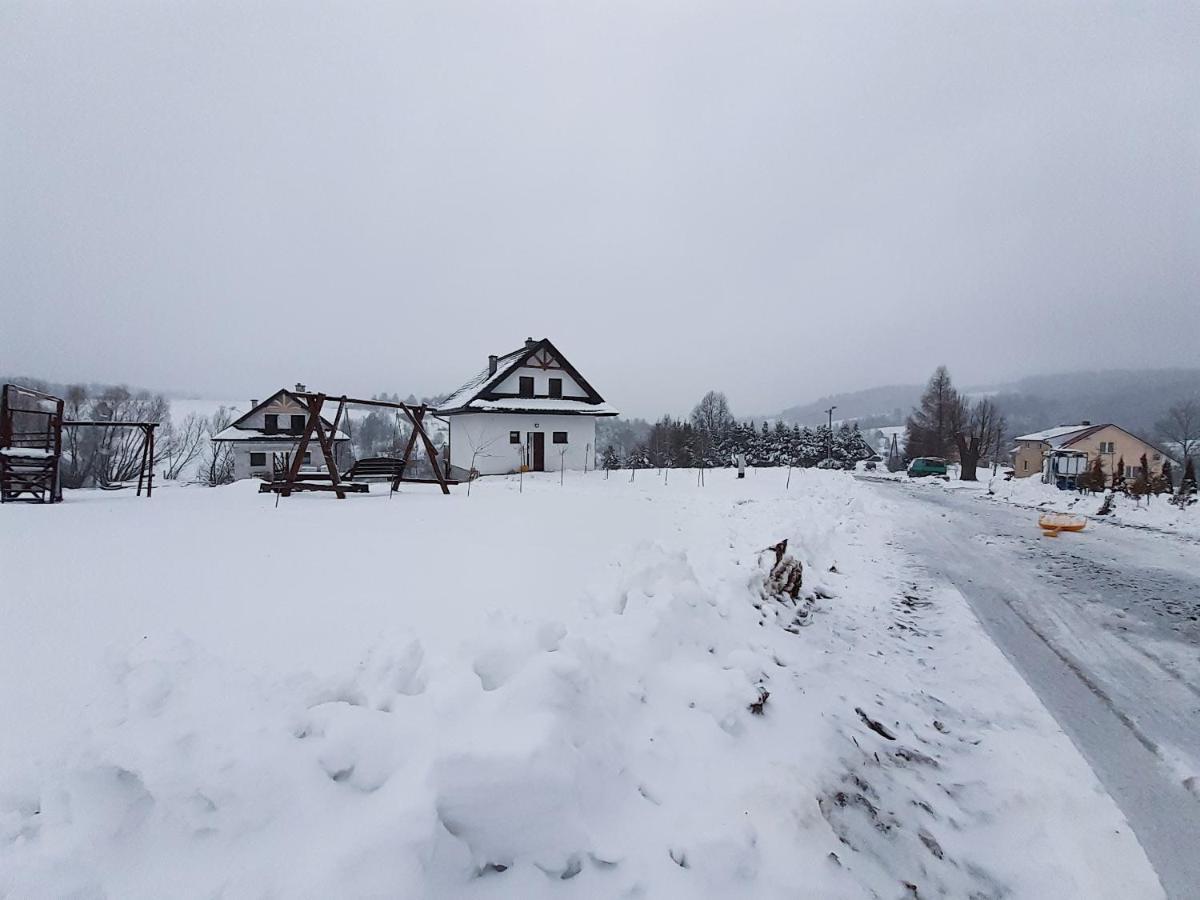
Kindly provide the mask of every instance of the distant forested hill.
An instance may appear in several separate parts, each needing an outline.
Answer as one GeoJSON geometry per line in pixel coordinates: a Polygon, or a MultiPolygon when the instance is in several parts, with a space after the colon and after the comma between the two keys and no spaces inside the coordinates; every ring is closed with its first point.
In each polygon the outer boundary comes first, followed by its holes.
{"type": "MultiPolygon", "coordinates": [[[[1009,436],[1082,421],[1113,422],[1153,440],[1155,422],[1162,418],[1168,407],[1185,399],[1200,397],[1200,368],[1092,371],[1032,376],[1012,382],[981,387],[959,386],[960,390],[972,395],[988,394],[999,405],[1008,420],[1009,436]]],[[[901,424],[921,394],[923,385],[894,385],[828,396],[783,410],[779,416],[792,424],[821,424],[830,405],[838,406],[834,419],[856,419],[865,427],[877,427],[886,424],[901,424]]]]}
{"type": "Polygon", "coordinates": [[[878,424],[899,424],[918,400],[924,385],[893,385],[871,388],[866,390],[830,395],[808,403],[794,406],[782,411],[778,416],[790,424],[817,425],[827,421],[827,410],[832,404],[837,406],[834,416],[835,420],[848,419],[859,420],[885,416],[890,422],[878,424]]]}

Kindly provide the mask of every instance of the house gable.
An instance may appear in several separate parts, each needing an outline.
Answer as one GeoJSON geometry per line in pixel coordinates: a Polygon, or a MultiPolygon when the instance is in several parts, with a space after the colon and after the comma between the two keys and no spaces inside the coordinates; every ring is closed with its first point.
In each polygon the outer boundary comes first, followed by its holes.
{"type": "MultiPolygon", "coordinates": [[[[465,410],[475,404],[479,409],[489,403],[516,403],[520,400],[531,400],[544,407],[546,412],[554,411],[545,405],[561,400],[564,407],[575,407],[575,412],[608,415],[615,414],[601,396],[555,346],[547,339],[540,339],[498,359],[496,371],[485,370],[452,394],[440,407],[439,413],[448,413],[465,410]],[[551,379],[561,380],[561,394],[551,392],[551,379]],[[532,392],[522,392],[522,379],[529,379],[525,384],[532,385],[532,392]]],[[[573,411],[563,408],[562,412],[573,411]]]]}
{"type": "Polygon", "coordinates": [[[261,431],[265,429],[265,417],[269,414],[280,416],[280,427],[285,428],[286,418],[292,415],[303,415],[307,418],[308,413],[307,406],[286,389],[282,389],[250,410],[232,423],[231,427],[240,430],[252,430],[261,431]]]}
{"type": "MultiPolygon", "coordinates": [[[[253,440],[280,441],[294,441],[297,436],[290,427],[292,416],[303,416],[307,423],[308,407],[288,389],[281,389],[237,419],[212,439],[218,441],[249,441],[253,440]],[[277,431],[271,432],[266,431],[266,415],[278,415],[277,431]]],[[[321,422],[334,441],[345,441],[349,438],[340,431],[334,432],[332,423],[322,415],[321,422]]]]}
{"type": "Polygon", "coordinates": [[[559,379],[561,383],[561,397],[591,402],[602,398],[583,386],[556,354],[548,348],[543,348],[522,361],[501,380],[492,384],[479,395],[481,399],[496,399],[521,396],[521,378],[533,378],[533,397],[550,397],[550,379],[559,379]]]}
{"type": "Polygon", "coordinates": [[[1136,452],[1126,456],[1126,464],[1135,465],[1143,452],[1150,462],[1158,462],[1169,456],[1162,449],[1140,438],[1121,427],[1114,424],[1107,424],[1090,429],[1084,433],[1072,437],[1063,443],[1063,448],[1081,450],[1094,454],[1101,442],[1110,443],[1121,449],[1113,451],[1119,455],[1130,449],[1136,452]]]}

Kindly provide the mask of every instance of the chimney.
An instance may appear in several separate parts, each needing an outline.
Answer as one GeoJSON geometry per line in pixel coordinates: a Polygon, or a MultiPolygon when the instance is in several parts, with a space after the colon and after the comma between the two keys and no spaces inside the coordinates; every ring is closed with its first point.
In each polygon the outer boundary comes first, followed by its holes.
{"type": "Polygon", "coordinates": [[[531,337],[527,337],[525,341],[525,345],[526,349],[530,348],[537,342],[531,337]]]}
{"type": "Polygon", "coordinates": [[[1087,420],[1084,420],[1080,423],[1084,426],[1091,426],[1091,422],[1087,420]]]}
{"type": "Polygon", "coordinates": [[[252,409],[258,405],[258,400],[256,399],[252,399],[248,402],[250,402],[250,408],[252,409]]]}
{"type": "Polygon", "coordinates": [[[496,374],[498,367],[498,359],[497,355],[489,355],[488,360],[488,366],[489,374],[492,375],[496,374]]]}
{"type": "Polygon", "coordinates": [[[297,381],[294,388],[295,392],[300,393],[306,392],[306,385],[297,381]]]}

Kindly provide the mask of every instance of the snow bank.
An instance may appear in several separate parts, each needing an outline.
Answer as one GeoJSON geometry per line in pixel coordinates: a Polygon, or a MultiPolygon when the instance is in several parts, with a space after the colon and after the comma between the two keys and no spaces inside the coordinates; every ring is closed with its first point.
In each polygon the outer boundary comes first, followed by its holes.
{"type": "Polygon", "coordinates": [[[1003,472],[993,475],[991,468],[979,468],[976,482],[962,482],[953,469],[949,480],[934,478],[911,479],[903,472],[889,473],[885,470],[863,474],[870,479],[902,481],[923,489],[974,493],[989,500],[1049,511],[1084,515],[1093,521],[1119,526],[1138,527],[1200,539],[1200,503],[1184,509],[1170,503],[1167,495],[1138,500],[1123,494],[1116,494],[1112,512],[1103,518],[1096,515],[1104,499],[1103,494],[1081,494],[1075,491],[1063,491],[1052,485],[1043,483],[1038,476],[1006,479],[1003,472]]]}
{"type": "Polygon", "coordinates": [[[560,489],[556,478],[490,479],[448,498],[415,488],[399,496],[270,498],[244,483],[212,491],[166,487],[150,502],[79,491],[54,510],[4,508],[0,536],[6,549],[0,674],[0,896],[212,897],[796,897],[926,896],[1157,896],[1156,880],[1122,818],[1070,744],[951,591],[924,585],[888,541],[898,523],[895,507],[842,473],[784,472],[757,471],[744,480],[709,471],[705,489],[685,476],[576,474],[560,489]],[[760,550],[784,537],[804,566],[804,597],[815,609],[809,626],[788,632],[792,617],[761,595],[760,550]]]}

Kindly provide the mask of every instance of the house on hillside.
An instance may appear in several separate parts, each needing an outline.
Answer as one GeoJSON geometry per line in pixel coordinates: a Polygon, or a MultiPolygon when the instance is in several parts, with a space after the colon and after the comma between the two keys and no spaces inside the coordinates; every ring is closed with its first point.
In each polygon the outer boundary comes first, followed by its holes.
{"type": "Polygon", "coordinates": [[[1112,423],[1095,425],[1085,421],[1075,425],[1066,425],[1017,437],[1012,457],[1015,477],[1028,477],[1039,473],[1046,483],[1065,482],[1068,487],[1098,455],[1103,461],[1104,471],[1111,476],[1120,460],[1124,459],[1125,477],[1133,479],[1141,472],[1140,458],[1145,455],[1154,475],[1166,457],[1163,451],[1112,423]]]}
{"type": "MultiPolygon", "coordinates": [[[[250,410],[216,435],[212,441],[230,444],[234,461],[234,478],[238,480],[253,477],[271,477],[274,467],[286,468],[291,463],[291,455],[304,431],[308,416],[307,406],[291,391],[282,388],[262,403],[252,399],[250,410]]],[[[302,464],[305,470],[316,472],[327,470],[317,442],[311,442],[305,452],[302,464]]],[[[334,433],[332,423],[322,418],[323,427],[332,435],[336,455],[349,438],[340,431],[334,433]]],[[[298,393],[305,391],[305,385],[297,384],[294,389],[298,393]]]]}
{"type": "Polygon", "coordinates": [[[502,356],[490,355],[486,367],[454,392],[439,407],[436,413],[450,421],[450,464],[467,473],[473,468],[481,474],[500,474],[518,471],[551,471],[584,469],[595,452],[596,418],[618,414],[549,340],[527,338],[523,346],[502,356]]]}

